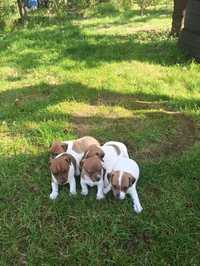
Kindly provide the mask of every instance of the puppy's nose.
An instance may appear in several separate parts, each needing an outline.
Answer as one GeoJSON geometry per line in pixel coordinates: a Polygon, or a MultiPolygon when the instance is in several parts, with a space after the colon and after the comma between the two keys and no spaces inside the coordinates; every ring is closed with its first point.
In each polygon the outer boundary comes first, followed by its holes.
{"type": "Polygon", "coordinates": [[[120,192],[117,192],[116,194],[116,198],[119,199],[120,199],[120,192]]]}
{"type": "Polygon", "coordinates": [[[61,179],[61,184],[64,184],[65,182],[65,178],[63,176],[61,179]]]}

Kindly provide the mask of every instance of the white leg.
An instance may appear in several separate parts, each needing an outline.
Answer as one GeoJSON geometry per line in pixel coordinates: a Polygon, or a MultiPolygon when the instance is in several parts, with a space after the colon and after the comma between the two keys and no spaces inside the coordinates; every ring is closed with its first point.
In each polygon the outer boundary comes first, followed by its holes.
{"type": "Polygon", "coordinates": [[[51,197],[49,198],[53,200],[57,198],[58,194],[58,184],[52,180],[51,187],[52,187],[52,191],[49,197],[51,197]]]}
{"type": "Polygon", "coordinates": [[[112,187],[110,183],[109,185],[103,188],[103,193],[106,194],[110,191],[112,187]]]}
{"type": "Polygon", "coordinates": [[[72,195],[76,195],[76,181],[74,176],[70,178],[69,187],[70,185],[70,194],[72,195]]]}
{"type": "Polygon", "coordinates": [[[97,186],[97,194],[96,199],[99,200],[103,199],[104,198],[103,187],[104,185],[103,180],[100,182],[99,183],[97,186]]]}
{"type": "Polygon", "coordinates": [[[85,196],[88,194],[88,189],[87,185],[83,179],[81,177],[81,194],[85,196]]]}
{"type": "Polygon", "coordinates": [[[129,193],[133,201],[133,207],[136,213],[140,213],[143,209],[140,203],[140,202],[137,192],[136,187],[133,187],[133,188],[130,193],[129,193]]]}

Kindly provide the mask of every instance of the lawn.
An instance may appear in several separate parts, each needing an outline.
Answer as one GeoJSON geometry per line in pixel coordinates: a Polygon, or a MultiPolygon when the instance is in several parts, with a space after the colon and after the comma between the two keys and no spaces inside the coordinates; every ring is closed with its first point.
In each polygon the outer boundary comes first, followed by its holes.
{"type": "Polygon", "coordinates": [[[8,33],[0,34],[0,180],[1,184],[0,207],[0,265],[150,265],[199,265],[200,257],[200,189],[199,185],[200,163],[200,65],[185,58],[177,47],[177,40],[169,37],[171,15],[169,11],[158,10],[150,13],[141,18],[136,11],[86,18],[59,19],[36,14],[32,16],[28,25],[8,33]],[[65,140],[76,138],[85,135],[92,135],[102,142],[116,140],[124,142],[127,146],[131,155],[140,165],[141,171],[138,192],[144,211],[137,216],[133,211],[130,198],[118,203],[110,193],[104,201],[95,201],[95,189],[91,189],[89,195],[85,198],[79,194],[75,197],[70,197],[66,187],[61,188],[59,198],[54,202],[49,200],[50,186],[50,174],[48,168],[48,148],[51,142],[56,139],[65,140]]]}

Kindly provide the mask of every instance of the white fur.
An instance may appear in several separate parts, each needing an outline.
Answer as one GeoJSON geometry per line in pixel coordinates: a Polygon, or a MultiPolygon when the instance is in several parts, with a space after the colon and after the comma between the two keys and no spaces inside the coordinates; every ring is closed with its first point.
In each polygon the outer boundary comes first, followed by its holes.
{"type": "Polygon", "coordinates": [[[87,176],[82,176],[81,179],[81,186],[82,190],[81,194],[83,195],[87,195],[88,193],[88,187],[86,190],[87,185],[90,186],[97,186],[97,199],[99,200],[104,198],[104,194],[105,194],[110,190],[110,186],[107,178],[107,174],[111,172],[113,170],[113,166],[115,165],[117,161],[120,156],[122,157],[129,158],[128,152],[126,146],[122,143],[121,142],[109,141],[104,144],[101,148],[105,154],[102,165],[105,170],[106,170],[105,175],[105,181],[103,178],[103,168],[102,170],[101,177],[100,181],[96,182],[94,182],[87,176]],[[116,150],[113,146],[109,146],[112,144],[118,146],[121,153],[122,154],[118,155],[116,150]]]}
{"type": "MultiPolygon", "coordinates": [[[[137,182],[139,178],[139,167],[135,161],[129,158],[127,158],[119,157],[117,162],[116,163],[113,167],[113,171],[120,171],[119,183],[121,184],[121,179],[123,172],[126,172],[132,175],[136,180],[132,186],[127,190],[127,195],[128,193],[131,197],[133,201],[133,207],[136,213],[140,213],[143,209],[140,203],[136,188],[137,182]]],[[[120,199],[124,199],[126,194],[124,192],[120,192],[120,199]]],[[[109,189],[111,189],[111,185],[110,183],[109,189]]]]}
{"type": "Polygon", "coordinates": [[[68,146],[66,153],[70,154],[71,155],[75,158],[76,162],[76,171],[75,175],[77,176],[80,175],[80,171],[79,168],[80,162],[84,154],[85,153],[79,153],[75,152],[72,148],[73,144],[74,141],[64,141],[63,143],[67,144],[68,146]]]}

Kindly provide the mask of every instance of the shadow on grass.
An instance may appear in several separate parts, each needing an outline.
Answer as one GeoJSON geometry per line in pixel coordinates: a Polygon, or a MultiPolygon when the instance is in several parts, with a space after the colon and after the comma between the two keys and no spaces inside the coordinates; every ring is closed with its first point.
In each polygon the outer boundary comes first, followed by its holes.
{"type": "Polygon", "coordinates": [[[11,133],[15,135],[16,131],[12,129],[13,123],[20,123],[33,122],[39,125],[38,130],[29,128],[17,129],[21,134],[31,141],[36,140],[35,145],[46,133],[49,129],[53,135],[58,131],[61,135],[65,136],[68,131],[68,126],[64,126],[64,121],[70,125],[69,130],[73,130],[78,136],[88,135],[94,135],[103,142],[115,136],[115,139],[126,143],[131,152],[141,159],[147,159],[158,158],[172,154],[181,152],[196,142],[196,130],[193,120],[179,112],[173,112],[169,107],[169,103],[174,103],[181,108],[189,105],[200,106],[200,101],[175,99],[171,100],[168,96],[143,93],[133,94],[125,94],[118,92],[113,92],[106,89],[99,91],[94,88],[90,88],[82,84],[75,82],[70,82],[60,85],[55,85],[41,84],[37,86],[21,88],[0,93],[1,111],[0,119],[6,121],[11,133]],[[81,103],[86,104],[86,107],[78,107],[68,112],[67,109],[62,111],[62,108],[55,112],[49,112],[47,108],[56,104],[71,101],[75,103],[81,103]],[[134,113],[130,116],[116,115],[111,111],[105,118],[104,113],[99,112],[98,107],[106,107],[112,110],[115,106],[124,108],[134,113]],[[45,128],[41,125],[45,122],[45,128]]]}
{"type": "MultiPolygon", "coordinates": [[[[26,70],[32,69],[45,64],[50,66],[55,64],[59,65],[64,59],[68,59],[73,60],[79,64],[82,64],[89,68],[96,67],[104,63],[120,62],[125,61],[137,61],[163,65],[164,66],[168,66],[176,64],[182,64],[188,62],[179,50],[175,41],[168,38],[168,33],[164,32],[159,32],[155,30],[143,31],[139,31],[124,35],[116,34],[118,35],[98,35],[92,34],[88,35],[82,32],[79,26],[72,24],[71,20],[67,20],[61,24],[55,22],[55,27],[51,27],[33,28],[33,30],[16,32],[8,35],[0,44],[0,54],[7,57],[6,65],[14,66],[19,69],[26,70]],[[10,53],[9,47],[15,47],[18,43],[22,43],[23,48],[19,51],[14,49],[10,53]],[[49,57],[45,56],[49,53],[49,57]]],[[[119,22],[119,24],[123,24],[123,22],[119,22]]]]}
{"type": "Polygon", "coordinates": [[[6,91],[0,92],[1,112],[0,119],[7,119],[16,120],[22,116],[27,118],[31,113],[31,119],[35,119],[34,114],[40,113],[40,111],[45,109],[49,106],[55,105],[55,104],[67,101],[74,101],[78,103],[85,103],[94,106],[102,105],[109,106],[117,105],[129,110],[136,110],[153,108],[154,109],[162,107],[167,110],[173,110],[172,105],[176,110],[185,109],[191,109],[200,107],[200,100],[196,99],[175,98],[171,99],[168,95],[162,94],[151,94],[139,92],[137,93],[127,93],[111,91],[104,88],[100,91],[94,87],[89,87],[78,82],[70,82],[58,85],[52,85],[44,83],[34,86],[29,86],[6,91]]]}

